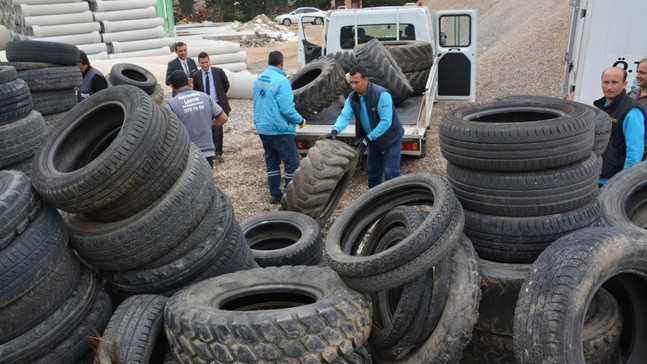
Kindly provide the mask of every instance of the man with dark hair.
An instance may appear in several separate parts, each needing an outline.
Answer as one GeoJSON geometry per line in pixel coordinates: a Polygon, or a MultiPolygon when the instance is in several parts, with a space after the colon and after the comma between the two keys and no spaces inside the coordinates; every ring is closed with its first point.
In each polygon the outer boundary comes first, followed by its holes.
{"type": "Polygon", "coordinates": [[[637,102],[628,96],[625,89],[627,73],[624,69],[616,67],[609,67],[602,74],[602,89],[604,97],[594,101],[594,105],[611,116],[612,126],[608,144],[602,155],[603,163],[599,184],[603,185],[612,177],[619,172],[641,161],[644,153],[645,125],[645,114],[640,108],[637,102]]]}
{"type": "Polygon", "coordinates": [[[357,64],[349,70],[349,82],[353,90],[346,99],[342,110],[335,123],[331,132],[325,137],[335,139],[337,134],[347,127],[354,115],[355,121],[355,131],[356,147],[362,151],[368,146],[368,153],[366,169],[369,188],[375,187],[382,182],[383,176],[386,181],[400,176],[400,165],[402,138],[404,131],[394,108],[391,95],[386,89],[369,81],[366,68],[357,64]]]}
{"type": "Polygon", "coordinates": [[[643,111],[647,113],[647,58],[643,58],[639,63],[636,70],[636,77],[637,87],[629,92],[628,94],[631,98],[635,99],[643,110],[643,111]]]}
{"type": "Polygon", "coordinates": [[[177,58],[173,59],[172,61],[168,62],[165,82],[167,86],[170,85],[170,76],[173,71],[177,70],[181,70],[185,72],[186,76],[191,76],[198,69],[195,62],[191,57],[187,57],[188,53],[187,45],[183,42],[175,42],[174,47],[175,53],[177,54],[177,58]]]}
{"type": "Polygon", "coordinates": [[[254,122],[263,146],[266,165],[267,177],[270,193],[270,204],[278,204],[281,200],[282,194],[280,186],[281,178],[280,162],[283,161],[285,176],[284,190],[292,179],[293,174],[299,164],[299,158],[294,139],[296,125],[304,126],[306,121],[295,109],[294,99],[291,84],[283,70],[283,54],[278,51],[271,51],[268,57],[268,68],[256,78],[253,87],[254,122]]]}
{"type": "Polygon", "coordinates": [[[81,50],[79,52],[79,62],[78,66],[81,72],[83,77],[81,86],[77,90],[77,99],[79,102],[87,98],[91,95],[108,87],[107,81],[103,74],[98,70],[91,66],[87,54],[81,50]]]}
{"type": "Polygon", "coordinates": [[[223,109],[212,100],[209,96],[202,92],[193,90],[185,73],[181,70],[176,70],[171,73],[170,78],[171,87],[176,94],[168,103],[169,108],[177,115],[187,130],[191,141],[201,150],[211,167],[213,167],[213,157],[215,154],[215,147],[213,143],[211,128],[220,127],[229,120],[223,109]]]}
{"type": "MultiPolygon", "coordinates": [[[[205,52],[201,52],[198,56],[199,65],[201,69],[192,74],[193,84],[194,90],[202,91],[209,95],[224,111],[228,116],[231,110],[226,93],[230,86],[228,79],[223,69],[216,67],[211,67],[209,55],[205,52]]],[[[215,155],[214,160],[218,162],[222,162],[223,146],[223,127],[213,129],[213,140],[215,147],[215,155]]]]}

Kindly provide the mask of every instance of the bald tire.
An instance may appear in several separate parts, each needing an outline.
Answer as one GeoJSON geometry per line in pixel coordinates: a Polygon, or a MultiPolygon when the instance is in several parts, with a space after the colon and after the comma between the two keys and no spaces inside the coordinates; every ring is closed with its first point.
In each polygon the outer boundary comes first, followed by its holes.
{"type": "Polygon", "coordinates": [[[4,249],[17,236],[21,234],[36,217],[41,207],[41,199],[36,193],[31,184],[29,177],[21,172],[13,170],[0,171],[0,249],[4,249]]]}
{"type": "Polygon", "coordinates": [[[328,106],[342,94],[347,83],[344,72],[341,66],[336,62],[332,56],[324,56],[308,64],[289,77],[293,92],[294,98],[295,108],[302,116],[307,117],[316,113],[322,110],[328,106]]]}
{"type": "Polygon", "coordinates": [[[294,173],[292,181],[288,185],[281,201],[281,209],[303,213],[313,218],[322,226],[326,223],[349,184],[358,163],[359,156],[355,149],[340,141],[326,139],[317,141],[314,147],[310,148],[306,157],[301,160],[299,167],[294,173]]]}
{"type": "Polygon", "coordinates": [[[158,84],[154,75],[146,69],[138,65],[126,63],[119,63],[112,66],[109,75],[110,84],[115,85],[128,84],[137,87],[141,89],[149,95],[153,95],[155,92],[158,84]]]}
{"type": "Polygon", "coordinates": [[[166,333],[175,357],[182,363],[204,362],[243,363],[266,363],[288,360],[303,362],[332,363],[340,357],[350,354],[365,343],[370,331],[370,308],[363,295],[347,288],[333,271],[326,267],[285,266],[253,269],[225,275],[200,282],[171,297],[167,303],[164,315],[166,333]],[[193,322],[189,326],[183,322],[193,322]]]}

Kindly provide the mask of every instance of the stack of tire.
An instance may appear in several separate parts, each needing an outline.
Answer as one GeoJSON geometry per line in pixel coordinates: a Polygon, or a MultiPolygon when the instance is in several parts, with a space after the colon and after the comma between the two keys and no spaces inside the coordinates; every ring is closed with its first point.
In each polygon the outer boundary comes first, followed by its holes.
{"type": "Polygon", "coordinates": [[[189,284],[209,277],[255,266],[239,225],[234,217],[231,203],[225,194],[214,186],[211,170],[203,155],[189,140],[187,131],[170,109],[156,105],[147,94],[132,85],[117,85],[109,88],[79,104],[65,115],[61,126],[55,128],[36,155],[32,167],[32,183],[45,201],[62,211],[70,233],[72,246],[83,260],[101,271],[117,300],[136,294],[149,293],[168,295],[189,284]]]}
{"type": "MultiPolygon", "coordinates": [[[[596,224],[600,215],[597,183],[601,166],[600,155],[606,146],[608,134],[603,132],[611,124],[608,117],[583,104],[545,97],[525,96],[515,96],[498,99],[484,104],[454,110],[443,116],[439,128],[440,150],[447,161],[447,178],[465,211],[465,234],[471,239],[479,256],[483,278],[482,285],[483,295],[478,322],[474,329],[472,345],[466,352],[464,362],[512,362],[514,356],[512,346],[512,324],[515,305],[520,288],[532,264],[542,251],[559,238],[573,232],[596,224]]],[[[607,302],[607,296],[602,293],[600,300],[607,302]]]]}
{"type": "Polygon", "coordinates": [[[17,171],[0,171],[0,357],[4,363],[92,363],[94,354],[86,337],[102,331],[109,319],[112,311],[109,295],[95,275],[81,263],[68,244],[68,234],[64,223],[57,210],[42,202],[34,190],[27,176],[17,171]]]}
{"type": "Polygon", "coordinates": [[[7,44],[6,57],[10,65],[14,66],[18,72],[18,77],[24,80],[29,87],[33,103],[33,109],[40,112],[44,118],[49,131],[58,123],[65,113],[77,104],[76,88],[82,84],[82,75],[78,67],[79,59],[79,51],[76,46],[62,43],[39,41],[24,40],[22,41],[12,41],[7,44]]]}
{"type": "Polygon", "coordinates": [[[37,111],[32,109],[32,98],[27,83],[23,80],[17,77],[17,72],[14,67],[6,65],[0,65],[0,169],[14,169],[29,174],[33,156],[44,140],[46,135],[46,126],[42,115],[37,111]]]}
{"type": "Polygon", "coordinates": [[[463,235],[463,211],[448,183],[438,176],[426,174],[410,174],[387,181],[366,192],[344,210],[331,226],[324,244],[324,256],[327,263],[337,272],[344,283],[351,288],[371,295],[373,306],[373,326],[368,340],[375,363],[440,363],[457,362],[470,339],[472,329],[477,319],[480,296],[480,278],[476,254],[469,239],[463,235]]]}

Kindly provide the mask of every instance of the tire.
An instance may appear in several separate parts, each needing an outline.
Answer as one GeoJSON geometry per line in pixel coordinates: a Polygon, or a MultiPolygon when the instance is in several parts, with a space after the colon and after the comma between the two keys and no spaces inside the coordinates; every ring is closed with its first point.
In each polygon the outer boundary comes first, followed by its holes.
{"type": "Polygon", "coordinates": [[[582,207],[562,213],[533,217],[516,217],[496,216],[477,213],[465,210],[465,225],[464,232],[472,241],[479,255],[483,259],[506,263],[532,263],[543,250],[559,238],[580,229],[597,225],[600,214],[600,206],[597,199],[582,207]]]}
{"type": "Polygon", "coordinates": [[[480,213],[501,216],[529,217],[554,214],[564,212],[581,207],[594,200],[598,194],[598,180],[601,168],[601,160],[594,154],[590,152],[590,157],[585,161],[559,168],[529,172],[494,172],[480,171],[461,167],[449,162],[447,166],[447,175],[457,197],[465,209],[480,213]]]}
{"type": "Polygon", "coordinates": [[[31,112],[33,107],[33,103],[28,86],[22,79],[17,79],[0,85],[0,127],[19,119],[26,117],[31,112]]]}
{"type": "Polygon", "coordinates": [[[163,331],[163,311],[168,298],[163,296],[153,295],[137,295],[127,299],[119,305],[110,319],[102,336],[99,352],[107,354],[112,362],[118,361],[126,363],[158,363],[162,361],[168,347],[168,343],[163,331]]]}
{"type": "Polygon", "coordinates": [[[47,133],[48,136],[52,130],[57,127],[67,112],[67,111],[64,112],[46,115],[42,115],[45,122],[47,133]]]}
{"type": "Polygon", "coordinates": [[[166,332],[174,355],[181,363],[225,361],[251,363],[287,360],[302,362],[333,362],[342,356],[351,354],[365,343],[370,330],[370,310],[364,296],[347,288],[332,270],[322,267],[285,267],[260,268],[226,275],[200,282],[183,290],[169,299],[164,314],[166,332]],[[186,319],[194,323],[190,326],[183,323],[186,319]],[[210,345],[204,345],[206,339],[210,345]]]}
{"type": "Polygon", "coordinates": [[[18,71],[18,77],[22,79],[28,84],[30,92],[51,91],[55,90],[72,89],[81,85],[83,79],[82,74],[77,65],[73,66],[55,67],[18,71]]]}
{"type": "Polygon", "coordinates": [[[41,114],[33,110],[30,114],[18,120],[8,124],[0,126],[0,135],[2,135],[0,142],[0,169],[17,163],[33,156],[45,139],[46,133],[46,128],[44,120],[41,114]]]}
{"type": "Polygon", "coordinates": [[[111,87],[102,91],[100,96],[89,98],[67,113],[59,128],[54,129],[34,157],[34,163],[32,167],[32,183],[44,199],[60,209],[69,212],[85,213],[100,212],[102,208],[126,195],[148,194],[140,188],[157,169],[165,167],[149,163],[160,151],[169,123],[163,116],[161,111],[144,92],[132,86],[123,85],[111,87]]]}
{"type": "Polygon", "coordinates": [[[601,209],[600,221],[602,225],[636,231],[643,231],[647,226],[647,199],[646,195],[647,187],[647,172],[645,169],[647,162],[641,162],[637,164],[621,171],[612,178],[601,188],[599,198],[601,209]]]}
{"type": "Polygon", "coordinates": [[[515,359],[512,335],[503,335],[492,333],[475,328],[472,333],[471,341],[464,351],[459,364],[516,364],[515,359]]]}
{"type": "Polygon", "coordinates": [[[128,84],[140,88],[149,95],[153,95],[158,84],[156,78],[151,72],[140,66],[134,64],[120,63],[112,66],[109,75],[109,79],[112,85],[117,85],[128,84]]]}
{"type": "Polygon", "coordinates": [[[282,21],[284,22],[282,22],[284,26],[290,26],[291,24],[291,22],[289,18],[287,18],[282,21]]]}
{"type": "Polygon", "coordinates": [[[65,112],[69,111],[77,105],[78,101],[75,89],[71,88],[66,89],[51,91],[40,91],[31,93],[33,104],[33,109],[38,111],[43,115],[47,115],[65,112]]]}
{"type": "Polygon", "coordinates": [[[386,88],[391,95],[395,105],[399,104],[412,94],[413,90],[401,69],[385,47],[377,40],[377,39],[373,39],[365,43],[356,46],[354,51],[357,62],[368,70],[368,74],[370,81],[386,88]]]}
{"type": "Polygon", "coordinates": [[[430,69],[426,69],[428,70],[415,71],[404,73],[407,80],[411,85],[413,89],[413,96],[422,95],[426,90],[426,86],[430,73],[430,69]]]}
{"type": "Polygon", "coordinates": [[[397,41],[385,41],[381,42],[386,48],[401,69],[404,74],[415,71],[419,71],[430,70],[434,59],[431,43],[422,41],[408,40],[401,40],[397,41]]]}
{"type": "Polygon", "coordinates": [[[41,198],[36,193],[32,186],[28,176],[23,173],[16,171],[9,170],[7,171],[0,171],[0,250],[4,249],[10,244],[12,240],[25,231],[29,224],[36,218],[41,207],[41,198]]]}
{"type": "Polygon", "coordinates": [[[315,17],[315,18],[312,24],[317,25],[321,25],[322,23],[322,18],[320,17],[315,17]]]}
{"type": "Polygon", "coordinates": [[[134,269],[157,260],[172,250],[190,236],[201,222],[209,210],[215,195],[215,190],[210,170],[203,155],[194,147],[189,165],[179,179],[163,197],[146,209],[125,219],[110,223],[95,222],[81,214],[64,214],[70,234],[71,244],[84,260],[96,267],[105,270],[125,270],[134,269]]]}
{"type": "Polygon", "coordinates": [[[152,99],[155,103],[159,105],[163,105],[165,100],[164,90],[162,88],[159,84],[157,84],[153,93],[150,95],[152,99]]]}
{"type": "Polygon", "coordinates": [[[64,66],[77,66],[79,61],[79,50],[75,45],[55,42],[43,41],[19,40],[21,41],[13,41],[8,43],[6,49],[6,57],[9,62],[37,62],[52,63],[64,66]]]}
{"type": "Polygon", "coordinates": [[[492,102],[453,110],[443,116],[439,126],[439,141],[442,155],[450,162],[466,168],[495,172],[520,172],[556,168],[581,161],[589,157],[594,141],[594,123],[592,111],[581,104],[559,99],[548,100],[544,97],[528,98],[492,102]]]}
{"type": "Polygon", "coordinates": [[[439,177],[428,174],[409,174],[382,183],[363,194],[343,211],[329,229],[324,245],[325,260],[351,288],[367,292],[372,292],[396,287],[410,281],[430,269],[435,265],[455,247],[462,232],[464,217],[462,211],[448,183],[439,177]],[[408,204],[432,205],[428,215],[421,224],[413,233],[396,245],[376,254],[365,256],[356,255],[362,242],[364,233],[376,221],[394,207],[408,204]]]}
{"type": "Polygon", "coordinates": [[[646,315],[642,309],[647,301],[644,277],[647,264],[646,234],[604,227],[581,230],[560,239],[547,248],[536,261],[521,289],[515,312],[514,331],[515,355],[519,363],[543,362],[585,363],[582,340],[584,322],[589,304],[597,290],[603,286],[613,295],[622,308],[622,322],[623,328],[620,343],[622,357],[629,362],[643,362],[647,357],[647,347],[635,343],[644,342],[647,332],[646,315]]]}
{"type": "Polygon", "coordinates": [[[357,65],[357,60],[354,52],[350,51],[338,51],[332,54],[333,58],[339,63],[345,73],[348,73],[353,66],[357,65]]]}
{"type": "Polygon", "coordinates": [[[293,174],[293,178],[286,188],[285,193],[281,201],[281,210],[300,212],[313,218],[322,226],[324,225],[334,210],[350,182],[355,171],[359,158],[358,153],[351,147],[340,141],[332,140],[318,140],[314,147],[309,149],[307,156],[300,161],[299,167],[293,174]]]}
{"type": "Polygon", "coordinates": [[[51,63],[37,62],[0,62],[0,65],[5,66],[10,66],[15,67],[16,71],[31,70],[45,68],[56,67],[60,67],[60,65],[51,63]]]}
{"type": "Polygon", "coordinates": [[[12,66],[0,64],[0,85],[13,81],[18,77],[16,69],[12,66]]]}
{"type": "Polygon", "coordinates": [[[309,63],[289,77],[294,95],[295,108],[299,113],[305,117],[319,112],[328,106],[342,94],[347,84],[343,70],[333,57],[327,56],[316,59],[314,62],[309,63]]]}
{"type": "Polygon", "coordinates": [[[289,211],[268,211],[250,216],[240,222],[244,237],[250,249],[257,264],[262,267],[289,265],[317,265],[322,261],[323,240],[320,226],[313,218],[300,213],[289,211]]]}

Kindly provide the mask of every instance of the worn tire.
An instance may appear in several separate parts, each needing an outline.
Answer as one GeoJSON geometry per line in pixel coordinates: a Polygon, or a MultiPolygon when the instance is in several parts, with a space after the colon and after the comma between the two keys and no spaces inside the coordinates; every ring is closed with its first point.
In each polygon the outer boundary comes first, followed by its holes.
{"type": "Polygon", "coordinates": [[[405,74],[410,72],[427,70],[431,69],[434,58],[431,43],[413,40],[401,40],[397,41],[384,41],[380,43],[384,45],[398,65],[405,74]]]}
{"type": "Polygon", "coordinates": [[[456,109],[444,115],[439,126],[439,137],[441,153],[448,161],[463,167],[494,172],[520,172],[556,168],[581,161],[589,157],[594,143],[594,119],[592,110],[579,103],[558,99],[528,97],[517,99],[498,101],[456,109]]]}
{"type": "MultiPolygon", "coordinates": [[[[62,210],[70,212],[87,213],[97,212],[126,195],[136,196],[151,193],[141,188],[162,165],[151,165],[150,160],[154,160],[162,147],[169,123],[158,106],[154,104],[144,92],[132,86],[122,85],[102,90],[101,96],[86,99],[66,114],[60,126],[54,129],[34,157],[31,177],[35,188],[45,200],[62,210]]],[[[166,189],[160,188],[154,192],[163,193],[166,189]]]]}
{"type": "Polygon", "coordinates": [[[415,71],[405,73],[405,76],[411,85],[413,90],[413,96],[422,95],[426,90],[426,86],[430,73],[430,69],[425,70],[415,71]]]}
{"type": "Polygon", "coordinates": [[[412,94],[413,90],[402,71],[387,49],[377,39],[373,39],[363,44],[355,46],[354,52],[358,64],[362,65],[367,69],[369,78],[373,83],[383,86],[388,90],[392,97],[394,104],[399,104],[412,94]]]}
{"type": "Polygon", "coordinates": [[[155,295],[139,295],[130,297],[120,304],[110,319],[102,336],[99,350],[108,355],[112,362],[135,363],[142,364],[162,362],[168,345],[163,329],[163,311],[168,298],[163,296],[155,295]]]}
{"type": "Polygon", "coordinates": [[[240,223],[245,239],[257,264],[262,267],[289,265],[317,265],[322,261],[323,240],[320,226],[313,218],[301,213],[289,211],[268,211],[256,214],[244,219],[240,223]]]}
{"type": "Polygon", "coordinates": [[[75,107],[78,103],[76,92],[75,88],[69,88],[65,89],[48,91],[39,91],[31,93],[33,104],[33,109],[38,111],[43,115],[47,115],[66,112],[75,107]]]}
{"type": "Polygon", "coordinates": [[[289,77],[293,91],[295,108],[302,116],[306,117],[314,114],[322,110],[328,106],[342,94],[347,84],[344,72],[340,65],[330,56],[326,56],[317,59],[313,62],[309,63],[289,77]]]}
{"type": "Polygon", "coordinates": [[[612,178],[601,188],[599,198],[601,206],[601,212],[600,221],[602,225],[637,231],[643,231],[647,226],[647,170],[645,169],[647,162],[641,162],[637,164],[621,171],[612,178]]]}
{"type": "MultiPolygon", "coordinates": [[[[602,227],[581,230],[563,237],[547,248],[535,262],[521,289],[515,312],[514,329],[515,356],[520,363],[552,362],[567,363],[585,363],[582,341],[584,323],[589,304],[600,287],[607,289],[621,306],[623,331],[620,340],[621,353],[627,362],[644,362],[647,357],[647,346],[634,344],[645,342],[647,333],[647,314],[641,309],[647,302],[647,292],[644,278],[647,273],[647,249],[645,245],[647,234],[614,228],[602,227]]],[[[613,330],[607,329],[606,333],[614,337],[613,330]]]]}
{"type": "Polygon", "coordinates": [[[351,147],[340,141],[326,139],[317,141],[314,147],[309,149],[307,156],[300,161],[299,168],[294,172],[292,181],[288,185],[281,201],[281,209],[303,213],[315,219],[320,225],[324,225],[334,210],[352,178],[359,159],[358,153],[351,147]]]}
{"type": "Polygon", "coordinates": [[[8,65],[0,64],[0,85],[10,82],[15,80],[18,76],[16,69],[12,66],[8,65]]]}
{"type": "Polygon", "coordinates": [[[355,55],[353,51],[344,51],[340,50],[332,54],[333,58],[337,61],[342,68],[344,73],[348,73],[353,66],[357,65],[357,61],[355,55]]]}
{"type": "Polygon", "coordinates": [[[14,121],[25,117],[33,110],[33,103],[27,83],[21,79],[16,79],[14,80],[0,85],[0,127],[14,121]]]}
{"type": "Polygon", "coordinates": [[[519,217],[540,216],[559,213],[578,208],[594,200],[598,194],[598,180],[601,168],[601,160],[591,152],[589,158],[581,162],[559,168],[527,172],[489,172],[460,167],[450,162],[447,165],[447,177],[457,197],[465,209],[480,213],[501,216],[512,216],[519,217]]]}
{"type": "Polygon", "coordinates": [[[31,184],[29,177],[23,173],[18,171],[9,170],[7,171],[0,171],[0,250],[6,248],[14,238],[21,234],[36,217],[41,207],[41,201],[40,196],[36,193],[31,184]]]}
{"type": "Polygon", "coordinates": [[[0,135],[2,135],[2,139],[0,139],[0,168],[5,168],[9,166],[20,162],[33,156],[45,139],[46,135],[46,128],[44,120],[41,114],[37,111],[33,111],[20,119],[8,124],[0,126],[0,135]]]}
{"type": "Polygon", "coordinates": [[[72,89],[81,85],[83,79],[82,74],[77,65],[73,66],[55,67],[18,71],[18,77],[24,80],[28,84],[30,92],[50,91],[68,89],[72,89]]]}
{"type": "Polygon", "coordinates": [[[79,50],[75,45],[63,43],[44,41],[21,40],[8,43],[6,49],[6,57],[9,62],[40,62],[57,64],[63,66],[77,66],[79,62],[79,50]]]}
{"type": "Polygon", "coordinates": [[[200,282],[181,291],[169,299],[164,312],[165,328],[174,356],[182,363],[191,363],[201,360],[206,361],[256,363],[267,363],[290,359],[294,361],[331,363],[344,355],[350,354],[365,343],[370,330],[370,308],[362,295],[347,288],[332,270],[322,267],[287,266],[254,269],[225,275],[200,282]],[[183,324],[188,321],[193,325],[183,324]]]}
{"type": "Polygon", "coordinates": [[[109,75],[109,80],[112,85],[120,85],[125,84],[134,86],[140,88],[149,95],[153,95],[156,89],[158,83],[154,75],[146,69],[138,65],[125,63],[120,63],[112,66],[109,75]]]}

